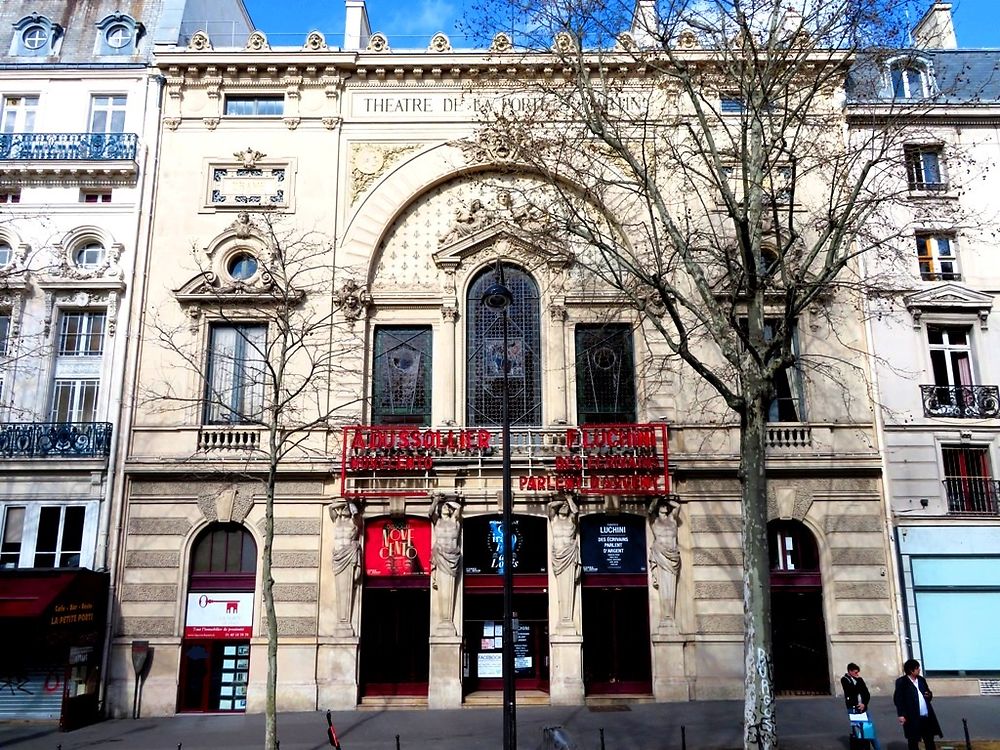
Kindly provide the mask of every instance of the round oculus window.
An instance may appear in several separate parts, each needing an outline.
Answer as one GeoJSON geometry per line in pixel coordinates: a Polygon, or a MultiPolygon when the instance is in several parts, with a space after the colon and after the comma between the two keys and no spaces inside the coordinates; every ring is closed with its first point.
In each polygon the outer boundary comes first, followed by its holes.
{"type": "Polygon", "coordinates": [[[247,281],[257,273],[258,265],[256,258],[248,253],[242,252],[233,256],[229,261],[227,267],[227,271],[232,278],[238,281],[247,281]]]}
{"type": "Polygon", "coordinates": [[[34,25],[27,28],[22,35],[22,42],[25,48],[29,50],[37,50],[42,48],[46,43],[48,39],[48,33],[42,26],[34,25]]]}
{"type": "Polygon", "coordinates": [[[73,260],[77,266],[83,268],[90,269],[98,267],[104,262],[105,254],[105,250],[103,246],[96,243],[92,243],[81,247],[75,251],[73,260]]]}
{"type": "Polygon", "coordinates": [[[109,47],[116,49],[121,49],[127,46],[131,40],[132,36],[131,30],[123,24],[115,24],[108,29],[106,33],[106,41],[109,47]]]}

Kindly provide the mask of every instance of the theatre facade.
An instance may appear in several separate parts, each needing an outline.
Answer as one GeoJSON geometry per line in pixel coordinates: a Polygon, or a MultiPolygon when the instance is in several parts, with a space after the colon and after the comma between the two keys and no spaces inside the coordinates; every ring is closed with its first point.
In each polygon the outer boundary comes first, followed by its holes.
{"type": "MultiPolygon", "coordinates": [[[[274,49],[256,32],[242,49],[222,49],[201,33],[184,49],[159,49],[156,62],[165,78],[164,121],[149,255],[139,260],[146,298],[134,309],[138,338],[124,477],[127,506],[123,522],[108,697],[114,714],[128,714],[133,695],[132,643],[147,640],[152,647],[142,695],[143,713],[263,711],[266,655],[261,556],[264,544],[262,393],[254,382],[262,346],[281,324],[263,267],[275,254],[275,241],[309,247],[310,271],[324,281],[294,298],[297,308],[331,324],[313,344],[336,352],[337,370],[320,397],[337,408],[279,464],[273,550],[281,711],[405,703],[438,707],[500,703],[501,570],[513,570],[517,684],[527,699],[562,704],[620,697],[662,701],[742,696],[743,634],[737,428],[724,409],[664,347],[648,320],[593,286],[569,249],[534,246],[523,232],[537,219],[522,197],[539,181],[519,166],[509,145],[480,126],[483,103],[502,100],[500,78],[525,74],[517,65],[497,66],[498,53],[457,53],[440,34],[427,50],[399,52],[360,24],[361,50],[334,50],[315,32],[297,49],[274,49]],[[505,551],[500,517],[504,358],[512,426],[513,542],[505,551]],[[502,317],[480,302],[500,273],[513,294],[505,338],[502,317]]],[[[798,323],[802,352],[838,363],[835,381],[795,374],[768,434],[776,688],[789,692],[829,694],[847,660],[860,662],[876,691],[887,690],[899,662],[898,630],[876,435],[867,398],[863,327],[848,300],[829,299],[835,314],[806,311],[798,323]]],[[[638,78],[635,97],[661,96],[638,78]]]]}

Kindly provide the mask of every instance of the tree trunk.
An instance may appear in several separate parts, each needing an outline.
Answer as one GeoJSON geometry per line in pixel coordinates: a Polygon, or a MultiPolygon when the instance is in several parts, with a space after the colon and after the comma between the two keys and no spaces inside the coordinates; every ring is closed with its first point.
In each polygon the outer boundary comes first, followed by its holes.
{"type": "Polygon", "coordinates": [[[277,670],[277,626],[273,596],[272,555],[274,532],[274,502],[277,467],[276,422],[272,421],[270,441],[271,452],[265,494],[265,523],[263,557],[263,598],[266,615],[267,643],[267,666],[265,721],[265,750],[278,750],[276,698],[277,670]]]}
{"type": "Polygon", "coordinates": [[[767,397],[748,398],[745,413],[741,415],[741,460],[740,467],[742,522],[744,617],[745,640],[744,649],[745,667],[744,750],[776,750],[778,746],[775,711],[775,701],[771,652],[770,571],[767,536],[767,480],[765,466],[767,397]]]}

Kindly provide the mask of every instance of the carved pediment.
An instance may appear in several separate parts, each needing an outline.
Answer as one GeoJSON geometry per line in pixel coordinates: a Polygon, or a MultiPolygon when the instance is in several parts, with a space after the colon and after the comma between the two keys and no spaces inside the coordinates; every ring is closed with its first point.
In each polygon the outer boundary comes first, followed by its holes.
{"type": "Polygon", "coordinates": [[[544,249],[533,244],[512,232],[510,228],[501,221],[474,231],[447,244],[432,257],[439,268],[452,272],[463,264],[466,259],[487,252],[493,256],[499,255],[509,259],[521,260],[528,266],[534,265],[540,262],[555,268],[567,268],[573,263],[573,256],[570,252],[544,249]]]}
{"type": "Polygon", "coordinates": [[[989,313],[991,312],[994,299],[993,295],[975,290],[956,283],[947,283],[910,295],[904,298],[907,309],[913,317],[915,325],[919,325],[920,318],[925,313],[961,313],[978,316],[981,326],[985,330],[989,313]]]}
{"type": "Polygon", "coordinates": [[[220,275],[210,272],[200,273],[173,292],[176,299],[183,303],[256,304],[270,304],[283,303],[287,299],[297,303],[303,296],[301,292],[294,290],[289,294],[277,291],[275,283],[271,275],[264,271],[249,281],[240,281],[233,279],[225,279],[220,275]]]}

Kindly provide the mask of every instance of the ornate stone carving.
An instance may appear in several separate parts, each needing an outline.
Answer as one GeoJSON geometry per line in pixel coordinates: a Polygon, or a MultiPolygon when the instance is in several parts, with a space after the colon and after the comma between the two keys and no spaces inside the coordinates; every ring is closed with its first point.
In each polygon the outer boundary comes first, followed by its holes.
{"type": "Polygon", "coordinates": [[[328,116],[322,118],[322,122],[325,128],[329,130],[333,130],[341,124],[343,118],[340,116],[328,116]]]}
{"type": "Polygon", "coordinates": [[[241,151],[234,152],[234,156],[240,163],[244,169],[252,169],[256,166],[258,161],[264,158],[266,154],[260,151],[254,149],[249,146],[241,151]]]}
{"type": "Polygon", "coordinates": [[[452,51],[452,47],[448,38],[444,33],[438,32],[431,39],[428,51],[440,53],[448,52],[452,51]]]}
{"type": "Polygon", "coordinates": [[[577,586],[580,575],[580,553],[577,538],[579,510],[571,494],[567,494],[559,499],[548,503],[547,512],[550,522],[552,541],[551,553],[553,573],[556,579],[556,585],[559,615],[557,629],[564,631],[574,631],[574,614],[577,586]]]}
{"type": "Polygon", "coordinates": [[[204,31],[200,30],[195,32],[189,40],[188,49],[196,51],[209,51],[214,50],[208,34],[204,31]]]}
{"type": "Polygon", "coordinates": [[[333,545],[332,559],[334,578],[335,608],[336,619],[335,632],[344,635],[354,635],[354,602],[361,578],[361,541],[362,519],[355,504],[346,501],[329,505],[329,514],[333,523],[332,541],[333,545]]]}
{"type": "Polygon", "coordinates": [[[461,540],[461,516],[462,508],[460,502],[440,494],[435,496],[429,514],[433,525],[434,535],[431,557],[432,570],[431,575],[432,586],[436,593],[437,603],[437,621],[435,625],[435,631],[440,634],[455,636],[457,632],[454,623],[457,585],[461,570],[462,553],[461,540]]]}
{"type": "Polygon", "coordinates": [[[565,31],[561,31],[556,34],[554,40],[552,50],[557,53],[562,54],[567,54],[577,51],[577,46],[576,41],[573,35],[565,31]]]}
{"type": "Polygon", "coordinates": [[[513,44],[511,36],[504,32],[498,32],[493,38],[489,50],[490,52],[501,53],[505,53],[510,52],[513,48],[513,44]]]}
{"type": "Polygon", "coordinates": [[[309,51],[323,51],[328,49],[328,46],[325,40],[325,36],[321,32],[314,30],[309,33],[306,38],[303,49],[309,51]]]}
{"type": "Polygon", "coordinates": [[[391,145],[367,143],[352,144],[351,151],[351,202],[355,202],[359,196],[366,192],[373,183],[392,166],[397,163],[406,155],[420,148],[420,144],[391,145]]]}
{"type": "Polygon", "coordinates": [[[457,306],[448,305],[442,307],[442,320],[451,323],[455,323],[458,318],[458,310],[457,306]]]}
{"type": "Polygon", "coordinates": [[[172,131],[176,131],[181,123],[182,118],[178,117],[164,117],[163,122],[166,128],[172,131]]]}
{"type": "Polygon", "coordinates": [[[101,291],[44,290],[44,301],[43,334],[49,335],[57,307],[68,307],[81,308],[104,307],[107,332],[109,338],[114,336],[116,329],[119,298],[120,294],[119,290],[101,291]]]}
{"type": "Polygon", "coordinates": [[[659,591],[660,605],[659,630],[674,629],[677,586],[681,564],[681,558],[678,543],[678,519],[679,507],[665,498],[657,498],[649,506],[648,513],[653,539],[650,551],[650,570],[654,587],[659,591]]]}
{"type": "Polygon", "coordinates": [[[258,228],[256,224],[251,218],[249,212],[243,211],[237,214],[237,218],[232,222],[228,228],[238,239],[248,239],[254,236],[258,228]]]}
{"type": "Polygon", "coordinates": [[[203,119],[203,123],[208,130],[213,131],[218,127],[221,118],[213,117],[207,117],[203,119]]]}
{"type": "Polygon", "coordinates": [[[696,35],[692,30],[688,29],[681,32],[678,37],[677,46],[681,49],[687,49],[685,50],[695,49],[698,45],[698,40],[696,35]]]}
{"type": "Polygon", "coordinates": [[[386,35],[380,32],[377,32],[371,36],[367,47],[367,51],[381,53],[391,51],[388,39],[386,35]]]}
{"type": "Polygon", "coordinates": [[[299,125],[302,119],[298,117],[283,117],[283,122],[288,130],[296,130],[299,125]]]}
{"type": "Polygon", "coordinates": [[[244,50],[253,51],[269,51],[271,48],[265,34],[259,30],[255,30],[249,34],[244,50]]]}
{"type": "Polygon", "coordinates": [[[252,491],[245,487],[241,488],[234,484],[222,488],[216,491],[199,496],[198,505],[204,518],[209,521],[217,521],[225,523],[242,523],[252,508],[254,503],[252,491]]]}
{"type": "Polygon", "coordinates": [[[550,317],[551,321],[558,323],[563,322],[567,319],[567,311],[565,305],[553,304],[549,306],[550,317]]]}
{"type": "Polygon", "coordinates": [[[347,321],[353,323],[366,314],[373,301],[367,287],[358,285],[355,280],[349,279],[334,296],[334,301],[347,321]]]}
{"type": "Polygon", "coordinates": [[[616,38],[615,50],[621,52],[631,52],[637,50],[638,46],[632,34],[628,32],[621,32],[616,38]]]}
{"type": "Polygon", "coordinates": [[[459,141],[457,145],[461,148],[466,161],[469,165],[482,164],[509,164],[517,160],[517,148],[501,133],[484,127],[479,129],[473,139],[459,141]]]}

